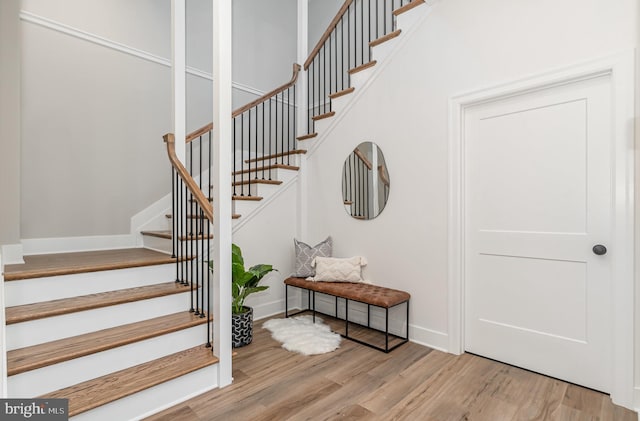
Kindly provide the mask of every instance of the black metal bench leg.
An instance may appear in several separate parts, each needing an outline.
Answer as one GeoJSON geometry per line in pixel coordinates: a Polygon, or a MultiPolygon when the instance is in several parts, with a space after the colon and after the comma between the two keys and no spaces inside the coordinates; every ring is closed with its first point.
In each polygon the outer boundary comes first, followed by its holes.
{"type": "Polygon", "coordinates": [[[313,323],[315,324],[316,317],[315,300],[315,291],[312,291],[312,297],[313,303],[312,307],[313,317],[313,323]]]}
{"type": "Polygon", "coordinates": [[[387,307],[385,310],[385,352],[389,353],[389,310],[387,307]]]}
{"type": "Polygon", "coordinates": [[[288,289],[289,285],[285,285],[285,318],[288,318],[288,289]]]}

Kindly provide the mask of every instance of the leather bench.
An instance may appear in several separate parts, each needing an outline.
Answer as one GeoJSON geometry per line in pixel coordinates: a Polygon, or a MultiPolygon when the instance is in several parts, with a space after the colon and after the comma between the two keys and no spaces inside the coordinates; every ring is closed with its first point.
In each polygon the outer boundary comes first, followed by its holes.
{"type": "Polygon", "coordinates": [[[385,352],[389,352],[408,341],[409,311],[410,294],[404,291],[363,283],[335,282],[320,282],[308,281],[303,278],[290,277],[284,280],[285,286],[285,317],[287,317],[307,311],[312,311],[314,320],[316,312],[315,299],[315,293],[320,293],[336,297],[336,314],[329,316],[338,318],[338,298],[345,300],[345,333],[340,335],[346,338],[385,352]],[[367,305],[367,328],[372,329],[370,322],[370,311],[371,305],[385,310],[385,328],[384,332],[385,338],[385,347],[380,347],[349,335],[349,324],[354,322],[349,320],[349,301],[362,303],[367,305]],[[389,310],[404,303],[406,307],[406,315],[405,332],[403,336],[389,334],[389,310]],[[309,308],[298,311],[294,313],[289,313],[288,306],[288,287],[295,287],[308,291],[309,301],[309,308]],[[389,343],[390,335],[401,340],[390,348],[389,343]]]}

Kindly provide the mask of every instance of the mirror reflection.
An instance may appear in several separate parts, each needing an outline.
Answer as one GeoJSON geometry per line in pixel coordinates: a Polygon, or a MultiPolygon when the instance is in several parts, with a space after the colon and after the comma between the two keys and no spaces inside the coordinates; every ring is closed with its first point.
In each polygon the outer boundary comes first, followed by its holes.
{"type": "Polygon", "coordinates": [[[390,185],[390,181],[386,163],[381,149],[374,142],[363,142],[354,149],[344,162],[342,180],[343,203],[348,214],[357,219],[370,220],[378,216],[384,208],[388,200],[390,185]]]}

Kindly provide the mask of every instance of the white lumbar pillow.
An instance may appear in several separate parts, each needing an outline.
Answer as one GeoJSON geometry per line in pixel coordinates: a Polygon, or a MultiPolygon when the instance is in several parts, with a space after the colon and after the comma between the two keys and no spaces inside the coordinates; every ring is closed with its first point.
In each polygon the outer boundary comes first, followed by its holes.
{"type": "Polygon", "coordinates": [[[362,267],[368,263],[364,257],[358,256],[348,258],[318,257],[314,258],[312,264],[315,268],[315,276],[309,279],[314,281],[337,282],[363,282],[362,275],[362,267]]]}

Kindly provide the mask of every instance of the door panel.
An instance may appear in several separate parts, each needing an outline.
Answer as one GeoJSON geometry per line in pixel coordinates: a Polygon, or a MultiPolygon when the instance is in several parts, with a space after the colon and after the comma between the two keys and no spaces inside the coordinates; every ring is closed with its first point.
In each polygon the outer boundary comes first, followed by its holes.
{"type": "Polygon", "coordinates": [[[610,81],[608,75],[534,91],[472,107],[465,114],[464,138],[465,246],[465,350],[600,390],[609,390],[610,272],[610,255],[597,256],[592,251],[593,244],[608,244],[611,227],[611,128],[610,81]]]}

